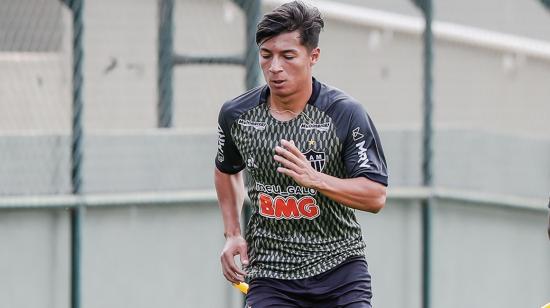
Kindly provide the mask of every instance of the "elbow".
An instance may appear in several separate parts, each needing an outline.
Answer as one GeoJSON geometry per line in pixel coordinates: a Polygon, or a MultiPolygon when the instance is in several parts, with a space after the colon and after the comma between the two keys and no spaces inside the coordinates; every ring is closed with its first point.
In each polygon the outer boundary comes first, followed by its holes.
{"type": "Polygon", "coordinates": [[[386,192],[386,187],[381,185],[381,186],[377,191],[376,195],[373,199],[372,203],[371,212],[375,214],[379,213],[384,207],[385,206],[387,193],[386,192]]]}

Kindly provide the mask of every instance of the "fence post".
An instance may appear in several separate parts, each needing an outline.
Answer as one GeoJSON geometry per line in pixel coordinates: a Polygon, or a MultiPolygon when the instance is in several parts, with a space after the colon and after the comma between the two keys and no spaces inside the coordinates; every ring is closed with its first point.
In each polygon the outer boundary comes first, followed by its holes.
{"type": "Polygon", "coordinates": [[[426,199],[422,200],[421,205],[421,217],[422,221],[421,225],[422,243],[422,308],[431,308],[432,272],[432,249],[433,197],[432,189],[433,185],[433,121],[432,117],[433,113],[433,38],[432,27],[433,11],[432,0],[412,0],[417,7],[422,11],[425,21],[425,27],[423,37],[424,54],[423,59],[423,72],[424,76],[423,95],[423,114],[422,147],[422,183],[424,187],[428,188],[429,193],[426,199]]]}
{"type": "MultiPolygon", "coordinates": [[[[84,105],[82,97],[83,83],[83,62],[84,58],[83,45],[84,24],[83,20],[84,0],[63,0],[64,4],[68,6],[72,13],[72,20],[73,38],[72,42],[73,48],[72,57],[73,61],[72,74],[72,123],[71,148],[71,190],[73,195],[80,196],[82,189],[82,176],[81,172],[83,157],[83,113],[84,105]]],[[[70,210],[71,268],[70,304],[72,308],[81,308],[82,281],[81,269],[82,245],[82,231],[84,220],[85,210],[85,206],[81,201],[77,205],[70,210]]]]}
{"type": "Polygon", "coordinates": [[[249,0],[242,4],[241,6],[246,15],[246,47],[245,56],[246,80],[246,88],[251,89],[258,86],[260,83],[260,77],[261,75],[258,62],[258,50],[255,39],[257,25],[259,21],[261,12],[261,1],[257,0],[249,0]]]}
{"type": "Polygon", "coordinates": [[[174,0],[159,0],[158,43],[158,76],[157,80],[158,98],[157,108],[158,128],[167,128],[172,126],[173,110],[172,104],[173,100],[173,44],[173,16],[174,0]]]}

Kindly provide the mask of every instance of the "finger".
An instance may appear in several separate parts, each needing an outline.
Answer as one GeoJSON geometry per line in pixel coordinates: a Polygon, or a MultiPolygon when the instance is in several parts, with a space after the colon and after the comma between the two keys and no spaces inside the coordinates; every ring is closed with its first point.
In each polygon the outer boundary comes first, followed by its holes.
{"type": "Polygon", "coordinates": [[[298,178],[298,174],[294,171],[286,168],[280,167],[278,167],[277,170],[279,172],[286,175],[292,177],[296,182],[298,178]]]}
{"type": "Polygon", "coordinates": [[[301,166],[303,163],[298,157],[288,150],[280,146],[276,146],[275,151],[276,153],[299,166],[301,166]]]}
{"type": "Polygon", "coordinates": [[[238,274],[232,271],[228,268],[224,268],[223,273],[226,279],[231,282],[234,283],[238,283],[244,281],[244,276],[238,274]]]}
{"type": "Polygon", "coordinates": [[[237,284],[241,282],[244,282],[244,277],[245,276],[241,275],[235,273],[233,274],[234,276],[234,280],[235,280],[237,284]]]}
{"type": "Polygon", "coordinates": [[[294,170],[295,171],[299,171],[300,167],[294,163],[288,160],[281,156],[277,155],[274,156],[275,161],[276,161],[282,164],[285,168],[294,170]]]}
{"type": "Polygon", "coordinates": [[[305,158],[305,157],[297,147],[294,142],[293,140],[289,141],[282,139],[281,142],[282,146],[291,152],[291,153],[300,158],[305,158]]]}
{"type": "Polygon", "coordinates": [[[228,256],[227,261],[229,271],[233,273],[239,275],[244,276],[247,274],[243,270],[239,268],[235,262],[234,257],[236,255],[240,253],[236,252],[235,252],[233,256],[228,256]]]}
{"type": "Polygon", "coordinates": [[[227,274],[224,273],[225,278],[230,282],[235,284],[239,284],[240,282],[244,282],[244,278],[241,276],[235,275],[237,274],[227,272],[227,274]]]}
{"type": "Polygon", "coordinates": [[[248,246],[245,245],[241,246],[239,251],[241,260],[241,263],[245,266],[247,266],[249,263],[249,259],[247,253],[247,247],[248,246]]]}
{"type": "MultiPolygon", "coordinates": [[[[239,279],[239,275],[244,277],[246,274],[246,272],[245,272],[236,265],[234,261],[233,261],[229,263],[228,266],[229,271],[235,275],[237,279],[239,279]]],[[[242,278],[241,279],[242,281],[242,278]]]]}
{"type": "Polygon", "coordinates": [[[233,275],[229,274],[229,272],[225,270],[224,269],[223,274],[226,280],[232,283],[238,283],[238,281],[233,275]]]}
{"type": "Polygon", "coordinates": [[[228,265],[225,259],[222,254],[221,262],[222,264],[222,270],[223,274],[226,279],[227,280],[233,283],[236,283],[238,280],[236,278],[234,273],[230,273],[232,272],[228,269],[228,265]]]}
{"type": "Polygon", "coordinates": [[[247,274],[239,268],[236,264],[233,255],[229,253],[224,253],[223,256],[223,261],[222,261],[225,266],[225,268],[229,275],[234,279],[238,279],[239,278],[235,275],[239,275],[243,276],[247,274]]]}

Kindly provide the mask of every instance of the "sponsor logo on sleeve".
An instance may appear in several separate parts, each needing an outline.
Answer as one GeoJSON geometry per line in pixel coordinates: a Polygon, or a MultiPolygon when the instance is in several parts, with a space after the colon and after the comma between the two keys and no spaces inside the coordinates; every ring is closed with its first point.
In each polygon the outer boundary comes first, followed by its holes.
{"type": "Polygon", "coordinates": [[[360,167],[367,168],[371,168],[371,166],[369,164],[370,161],[367,156],[367,150],[365,147],[365,140],[363,140],[363,141],[356,144],[356,146],[358,149],[358,163],[360,163],[360,167]]]}
{"type": "Polygon", "coordinates": [[[242,126],[247,127],[251,127],[258,130],[265,130],[267,126],[267,123],[265,122],[252,121],[243,119],[239,119],[237,123],[242,126]]]}
{"type": "Polygon", "coordinates": [[[360,127],[355,127],[357,128],[353,129],[352,134],[353,140],[356,141],[364,137],[364,136],[360,131],[360,127]]]}
{"type": "Polygon", "coordinates": [[[329,130],[331,122],[327,122],[325,123],[303,123],[300,125],[300,129],[303,130],[317,130],[323,132],[325,132],[329,130]]]}
{"type": "Polygon", "coordinates": [[[223,162],[224,160],[224,155],[223,148],[225,144],[225,134],[219,124],[218,127],[218,148],[217,159],[219,162],[223,162]]]}

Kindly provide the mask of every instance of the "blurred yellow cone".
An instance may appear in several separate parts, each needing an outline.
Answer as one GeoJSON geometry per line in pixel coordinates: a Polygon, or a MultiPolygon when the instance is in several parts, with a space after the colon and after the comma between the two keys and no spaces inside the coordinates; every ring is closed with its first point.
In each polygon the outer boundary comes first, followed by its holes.
{"type": "MultiPolygon", "coordinates": [[[[238,284],[233,284],[233,286],[242,292],[242,293],[247,294],[249,286],[247,283],[242,282],[238,284]]],[[[546,306],[542,308],[547,308],[546,306]]]]}
{"type": "Polygon", "coordinates": [[[547,303],[547,304],[541,307],[542,308],[550,308],[550,303],[547,303]]]}

